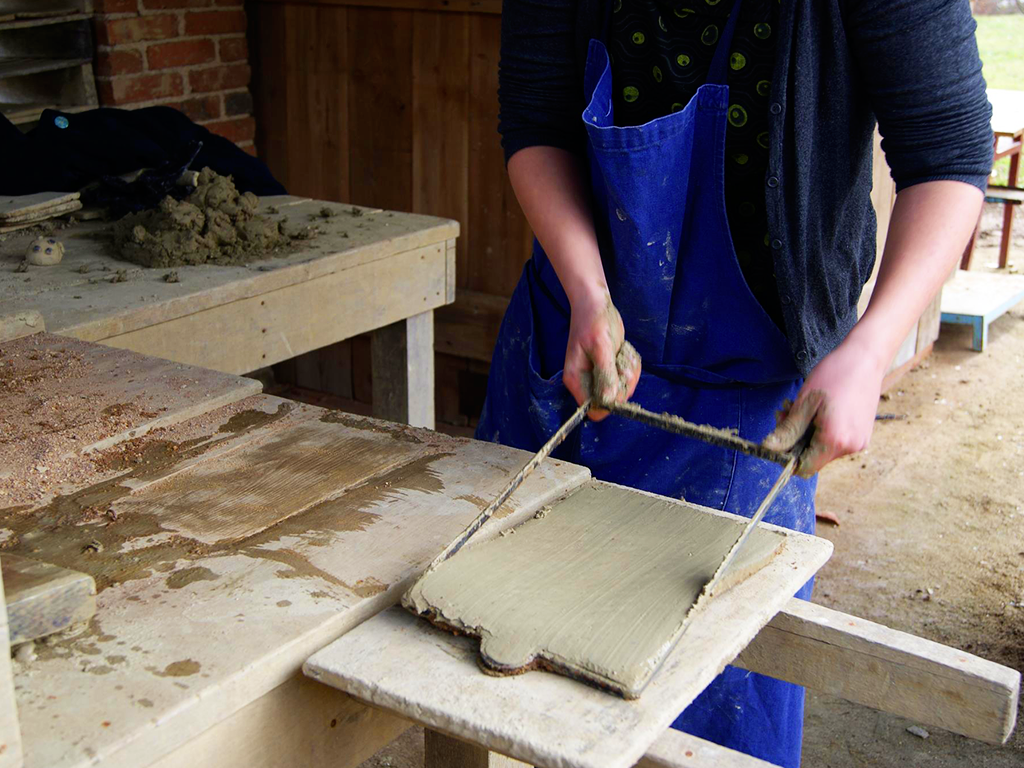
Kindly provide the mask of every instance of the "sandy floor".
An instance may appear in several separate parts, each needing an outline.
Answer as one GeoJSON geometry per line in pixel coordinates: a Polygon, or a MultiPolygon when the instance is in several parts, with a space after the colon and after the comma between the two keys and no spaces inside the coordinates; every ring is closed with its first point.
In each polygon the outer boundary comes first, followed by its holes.
{"type": "MultiPolygon", "coordinates": [[[[1024,304],[991,325],[989,347],[983,355],[970,351],[970,329],[945,325],[933,355],[897,385],[880,404],[879,412],[898,418],[879,422],[869,451],[829,466],[821,477],[818,508],[836,513],[842,525],[819,524],[819,534],[835,542],[835,555],[818,576],[814,601],[1024,670],[1024,304]]],[[[908,733],[910,722],[813,692],[808,696],[804,756],[805,768],[1019,768],[1024,765],[1024,721],[1005,747],[993,747],[931,728],[927,740],[908,733]]],[[[364,768],[418,768],[423,762],[423,731],[414,729],[366,763],[364,768]]],[[[998,233],[981,238],[974,268],[983,269],[997,258],[998,233]]],[[[1011,256],[1012,272],[1024,269],[1024,218],[1019,213],[1011,256]]],[[[985,219],[986,230],[1002,217],[991,205],[985,219]]]]}

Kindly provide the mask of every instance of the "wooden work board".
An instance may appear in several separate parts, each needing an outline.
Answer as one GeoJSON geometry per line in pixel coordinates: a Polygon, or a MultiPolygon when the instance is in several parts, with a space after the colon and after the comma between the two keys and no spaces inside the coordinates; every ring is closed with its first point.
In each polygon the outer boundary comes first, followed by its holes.
{"type": "MultiPolygon", "coordinates": [[[[784,536],[783,550],[763,568],[708,603],[700,616],[694,619],[637,700],[628,700],[564,676],[538,671],[510,677],[480,674],[477,642],[437,629],[424,620],[396,608],[367,621],[313,657],[305,665],[306,673],[375,705],[411,716],[435,730],[474,742],[527,763],[552,768],[628,768],[637,762],[684,708],[730,663],[832,554],[831,541],[765,524],[762,529],[784,536]]],[[[604,493],[619,499],[622,493],[647,496],[641,492],[591,480],[570,495],[604,493]]],[[[693,505],[665,499],[663,503],[677,505],[680,516],[691,513],[693,505]]],[[[703,508],[701,513],[727,520],[743,520],[736,516],[703,508]]],[[[499,542],[469,544],[466,554],[499,542]]],[[[560,514],[557,502],[544,520],[560,514]]],[[[682,558],[684,541],[677,546],[682,558]]]]}
{"type": "MultiPolygon", "coordinates": [[[[471,521],[528,457],[524,452],[251,394],[251,382],[181,366],[150,369],[130,405],[154,396],[166,409],[155,427],[145,408],[115,408],[128,422],[116,426],[117,442],[96,447],[95,425],[129,390],[78,390],[95,408],[80,410],[81,434],[61,456],[74,458],[79,472],[19,505],[0,503],[0,557],[9,552],[86,574],[95,581],[97,613],[88,624],[35,644],[35,660],[20,653],[12,666],[18,721],[11,706],[0,708],[0,738],[15,751],[19,730],[27,767],[273,768],[291,763],[317,768],[353,768],[409,726],[408,714],[389,714],[301,675],[303,661],[395,604],[436,553],[471,521]],[[191,396],[173,395],[188,380],[224,388],[226,403],[190,412],[191,396]]],[[[796,600],[774,618],[736,660],[743,666],[995,743],[1006,740],[1015,720],[1020,674],[982,659],[796,600]]],[[[590,480],[586,468],[549,460],[532,475],[479,535],[483,541],[527,520],[590,480]]],[[[121,351],[77,343],[70,347],[83,376],[68,379],[72,389],[129,367],[133,372],[158,363],[121,351]]],[[[756,762],[695,739],[669,738],[662,733],[640,764],[646,768],[684,765],[670,757],[680,746],[715,765],[755,766],[756,762]]],[[[0,361],[22,360],[25,339],[0,343],[0,361]]],[[[22,431],[32,438],[39,407],[24,399],[22,431]]],[[[14,472],[37,472],[38,465],[31,452],[16,453],[14,472]]],[[[12,691],[0,664],[0,698],[12,691]]],[[[39,349],[67,342],[40,336],[39,349]]],[[[32,365],[47,362],[37,351],[27,350],[32,365]]],[[[426,670],[406,667],[400,675],[424,675],[426,670]]]]}
{"type": "Polygon", "coordinates": [[[220,371],[241,375],[361,333],[375,330],[454,302],[457,221],[284,196],[261,198],[260,213],[316,233],[308,240],[297,240],[278,256],[240,266],[199,265],[170,268],[146,268],[118,259],[106,222],[80,222],[53,232],[66,248],[61,264],[18,271],[28,244],[39,232],[13,233],[0,244],[0,301],[4,314],[38,310],[48,331],[220,371]]]}
{"type": "MultiPolygon", "coordinates": [[[[114,354],[124,363],[172,366],[179,376],[219,376],[235,382],[235,401],[201,414],[166,421],[140,438],[121,428],[122,442],[85,452],[94,435],[82,439],[81,472],[72,483],[24,503],[0,509],[0,537],[7,551],[85,573],[95,578],[97,613],[87,626],[37,644],[35,661],[15,664],[14,678],[26,766],[141,766],[159,760],[295,677],[306,657],[360,622],[392,604],[442,545],[472,519],[523,460],[521,452],[248,393],[252,382],[44,335],[39,348],[65,344],[81,357],[82,382],[97,382],[114,354]]],[[[551,461],[511,499],[496,528],[522,519],[588,478],[584,468],[551,461]]],[[[177,379],[150,374],[146,394],[170,401],[177,379]]],[[[36,336],[0,344],[0,355],[13,359],[12,344],[22,353],[36,336]]],[[[32,457],[18,454],[16,469],[32,471],[32,457]]],[[[122,398],[96,396],[98,413],[122,398]]],[[[187,398],[175,406],[187,411],[187,398]]]]}

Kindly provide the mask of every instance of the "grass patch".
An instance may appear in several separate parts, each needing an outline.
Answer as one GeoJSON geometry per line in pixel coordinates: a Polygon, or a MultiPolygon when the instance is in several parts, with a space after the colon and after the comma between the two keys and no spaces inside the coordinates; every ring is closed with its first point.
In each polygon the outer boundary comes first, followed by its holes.
{"type": "Polygon", "coordinates": [[[983,74],[989,88],[1024,90],[1024,14],[1017,13],[1005,15],[976,17],[978,46],[983,64],[983,74]]]}

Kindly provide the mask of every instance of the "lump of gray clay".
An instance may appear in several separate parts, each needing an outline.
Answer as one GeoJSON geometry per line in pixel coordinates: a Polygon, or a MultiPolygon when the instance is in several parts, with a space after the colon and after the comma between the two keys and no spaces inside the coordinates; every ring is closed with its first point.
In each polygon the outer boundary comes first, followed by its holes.
{"type": "Polygon", "coordinates": [[[34,240],[29,244],[25,257],[29,264],[40,266],[56,265],[61,261],[64,254],[64,244],[55,239],[48,237],[42,237],[34,240]]]}

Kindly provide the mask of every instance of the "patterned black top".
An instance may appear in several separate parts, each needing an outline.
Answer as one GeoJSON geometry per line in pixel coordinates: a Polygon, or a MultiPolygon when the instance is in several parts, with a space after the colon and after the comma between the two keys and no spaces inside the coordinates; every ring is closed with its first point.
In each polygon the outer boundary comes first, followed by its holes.
{"type": "MultiPolygon", "coordinates": [[[[775,279],[765,203],[765,177],[768,166],[768,117],[778,15],[778,0],[743,0],[729,59],[730,102],[726,143],[725,180],[726,209],[740,266],[753,293],[779,327],[784,327],[775,279]]],[[[612,63],[615,121],[620,126],[640,125],[682,108],[706,81],[719,38],[734,5],[734,0],[614,0],[608,40],[612,63]]]]}

